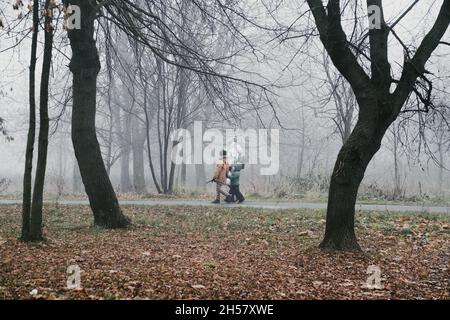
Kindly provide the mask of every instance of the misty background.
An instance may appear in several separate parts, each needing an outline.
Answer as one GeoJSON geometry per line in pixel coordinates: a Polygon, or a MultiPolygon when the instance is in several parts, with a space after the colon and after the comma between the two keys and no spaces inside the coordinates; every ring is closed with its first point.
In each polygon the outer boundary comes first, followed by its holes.
{"type": "MultiPolygon", "coordinates": [[[[268,87],[271,93],[269,103],[253,101],[249,102],[244,89],[236,89],[229,105],[221,115],[211,107],[216,102],[199,93],[194,80],[187,100],[190,112],[185,116],[188,130],[191,121],[203,121],[204,127],[221,129],[276,128],[280,130],[280,172],[273,176],[261,176],[258,166],[247,166],[241,177],[242,190],[249,195],[279,198],[325,199],[330,175],[338,152],[345,138],[345,130],[351,127],[357,117],[356,103],[349,87],[332,65],[318,39],[312,39],[306,45],[300,38],[280,42],[273,34],[261,32],[250,26],[243,26],[243,31],[253,42],[259,53],[251,53],[225,36],[217,49],[238,52],[232,59],[233,69],[222,71],[268,87]],[[344,100],[340,106],[336,102],[336,92],[344,100]]],[[[154,123],[147,129],[141,120],[143,112],[139,107],[140,86],[131,80],[129,70],[136,76],[138,69],[150,70],[150,65],[135,66],[133,53],[123,36],[117,35],[114,39],[118,45],[118,51],[112,56],[107,46],[99,47],[102,64],[98,85],[97,132],[105,161],[114,187],[118,193],[157,193],[148,164],[145,130],[152,139],[150,145],[154,159],[160,158],[156,127],[154,123]],[[144,178],[146,185],[137,187],[136,180],[144,178]],[[140,150],[132,150],[137,139],[140,150]],[[108,71],[107,64],[111,65],[112,74],[108,71]]],[[[404,123],[400,118],[385,136],[382,147],[369,166],[359,194],[365,199],[399,200],[418,199],[447,199],[450,195],[450,154],[448,140],[439,136],[443,129],[437,127],[422,134],[413,122],[404,123]]],[[[22,187],[28,115],[28,99],[27,88],[29,61],[29,39],[27,29],[0,36],[0,116],[5,119],[5,128],[13,140],[0,137],[0,178],[3,182],[0,191],[4,197],[19,197],[22,187]]],[[[70,137],[71,102],[70,98],[71,74],[69,70],[70,48],[65,34],[62,30],[55,35],[55,52],[52,67],[50,102],[51,135],[49,148],[46,192],[60,195],[83,192],[70,137]]],[[[214,190],[204,184],[212,177],[213,166],[188,165],[175,167],[174,193],[196,196],[214,190]]],[[[424,1],[401,22],[398,33],[410,43],[416,44],[429,28],[439,9],[434,0],[424,1]]],[[[434,84],[434,100],[448,106],[449,64],[450,49],[442,46],[429,64],[429,70],[436,80],[434,84]]],[[[276,13],[279,21],[292,21],[305,6],[300,1],[290,1],[288,6],[276,13]]],[[[249,1],[248,10],[257,21],[263,24],[270,20],[265,9],[259,1],[249,1]]],[[[409,1],[400,0],[386,5],[386,21],[394,20],[409,1]]],[[[401,65],[403,59],[401,47],[393,42],[389,54],[401,65]]],[[[12,18],[19,13],[3,2],[0,6],[3,15],[12,18]]],[[[169,83],[177,71],[167,67],[166,74],[169,83]]],[[[156,174],[161,174],[157,163],[156,174]]],[[[38,56],[43,53],[40,46],[38,56]]]]}

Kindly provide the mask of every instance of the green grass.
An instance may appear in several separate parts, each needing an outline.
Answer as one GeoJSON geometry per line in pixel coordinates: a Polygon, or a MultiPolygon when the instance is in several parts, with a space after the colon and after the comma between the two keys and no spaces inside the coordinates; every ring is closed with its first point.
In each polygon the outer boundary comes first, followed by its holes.
{"type": "Polygon", "coordinates": [[[141,225],[153,227],[166,231],[203,232],[214,232],[225,229],[234,232],[238,232],[253,231],[257,229],[266,230],[274,226],[314,225],[326,216],[324,210],[293,209],[285,210],[259,209],[243,207],[235,207],[231,208],[223,207],[198,207],[186,206],[174,207],[156,206],[151,211],[159,213],[150,215],[138,214],[132,221],[137,225],[141,225]]]}
{"type": "MultiPolygon", "coordinates": [[[[244,207],[214,207],[204,206],[200,207],[186,206],[155,206],[151,207],[139,206],[122,206],[124,213],[130,217],[135,228],[144,227],[150,228],[152,233],[162,235],[169,233],[179,235],[201,233],[206,234],[229,233],[271,233],[275,230],[280,233],[290,233],[294,230],[322,230],[326,216],[326,211],[322,209],[313,210],[309,209],[263,209],[244,207]]],[[[92,214],[88,206],[60,206],[51,204],[45,206],[44,223],[48,233],[67,231],[81,231],[98,234],[104,230],[93,227],[92,214]]],[[[391,231],[396,230],[396,226],[402,218],[411,218],[415,221],[424,220],[450,222],[450,215],[443,213],[391,212],[356,212],[356,227],[362,226],[376,230],[391,231]]],[[[1,215],[1,224],[13,226],[3,230],[4,234],[19,234],[20,228],[20,208],[16,205],[14,216],[12,213],[13,207],[0,207],[1,208],[8,208],[11,213],[1,215]]],[[[427,230],[431,232],[435,231],[432,226],[427,230]]],[[[405,229],[402,233],[409,233],[405,229]]]]}

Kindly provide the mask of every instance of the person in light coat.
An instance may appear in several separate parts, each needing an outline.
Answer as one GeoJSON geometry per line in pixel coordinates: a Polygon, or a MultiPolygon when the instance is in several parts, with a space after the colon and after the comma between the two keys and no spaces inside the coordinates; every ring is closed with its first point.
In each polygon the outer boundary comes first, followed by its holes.
{"type": "Polygon", "coordinates": [[[229,171],[230,165],[227,159],[227,154],[226,150],[222,150],[222,159],[217,162],[212,181],[213,180],[216,184],[216,199],[212,202],[215,204],[220,204],[221,200],[221,195],[225,196],[225,201],[230,203],[231,199],[230,194],[225,190],[227,185],[227,176],[229,171]]]}

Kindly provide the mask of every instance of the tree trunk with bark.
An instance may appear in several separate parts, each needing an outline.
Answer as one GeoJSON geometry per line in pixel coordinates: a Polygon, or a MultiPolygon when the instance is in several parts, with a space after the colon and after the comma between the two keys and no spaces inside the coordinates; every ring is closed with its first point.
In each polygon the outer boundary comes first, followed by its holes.
{"type": "Polygon", "coordinates": [[[33,157],[35,137],[36,117],[36,105],[35,84],[35,80],[37,56],[37,45],[39,26],[39,1],[35,1],[33,4],[33,27],[30,64],[29,79],[29,124],[27,140],[25,166],[23,184],[22,220],[22,228],[21,239],[25,241],[29,241],[32,190],[32,177],[33,157]]]}
{"type": "Polygon", "coordinates": [[[115,193],[105,167],[96,133],[95,120],[96,110],[97,77],[100,70],[100,61],[94,37],[94,24],[97,2],[93,0],[73,0],[65,2],[81,7],[81,29],[68,30],[69,38],[72,51],[72,58],[69,66],[73,76],[73,101],[72,124],[72,140],[81,175],[94,217],[95,225],[106,228],[123,228],[129,226],[130,221],[122,212],[115,193]]]}
{"type": "MultiPolygon", "coordinates": [[[[51,69],[53,42],[53,29],[51,25],[53,17],[48,13],[45,17],[44,32],[45,33],[43,62],[40,89],[40,126],[38,142],[38,156],[32,206],[31,210],[30,231],[30,240],[35,241],[43,241],[42,226],[43,197],[47,162],[49,125],[48,105],[49,95],[50,67],[51,69]]],[[[50,0],[46,0],[45,5],[46,13],[50,8],[50,0]]]]}
{"type": "Polygon", "coordinates": [[[418,78],[423,77],[426,72],[425,65],[447,31],[450,21],[450,0],[444,0],[435,22],[433,26],[414,53],[407,52],[410,56],[405,61],[400,79],[395,81],[392,77],[388,51],[388,42],[389,34],[394,31],[385,23],[382,0],[367,0],[367,7],[375,6],[379,9],[378,26],[369,30],[369,54],[371,71],[369,76],[366,71],[360,63],[352,50],[342,25],[342,15],[341,0],[329,0],[325,7],[322,0],[307,0],[315,21],[321,40],[333,63],[338,70],[350,84],[357,100],[359,107],[359,119],[352,133],[340,152],[332,176],[330,186],[325,237],[321,245],[322,249],[343,250],[360,250],[354,231],[354,222],[355,206],[358,189],[368,164],[378,150],[386,130],[398,116],[414,89],[418,78]],[[391,86],[396,83],[395,89],[391,93],[391,86]]]}
{"type": "Polygon", "coordinates": [[[401,174],[400,170],[399,151],[400,140],[399,135],[399,129],[394,125],[390,128],[392,128],[393,142],[393,149],[392,149],[394,164],[394,178],[392,200],[396,200],[402,197],[401,174]]]}
{"type": "Polygon", "coordinates": [[[358,191],[368,165],[373,157],[380,148],[382,139],[386,130],[389,125],[389,120],[386,120],[379,124],[374,122],[369,113],[365,118],[361,117],[352,133],[340,151],[333,171],[330,183],[325,236],[320,246],[325,249],[340,250],[361,250],[357,240],[354,226],[355,214],[355,207],[358,191]]]}

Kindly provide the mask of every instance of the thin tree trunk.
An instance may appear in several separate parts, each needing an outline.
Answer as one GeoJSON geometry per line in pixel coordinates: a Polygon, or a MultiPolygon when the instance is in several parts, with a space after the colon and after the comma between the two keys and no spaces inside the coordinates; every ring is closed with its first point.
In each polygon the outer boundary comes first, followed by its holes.
{"type": "Polygon", "coordinates": [[[130,116],[127,112],[125,115],[121,138],[123,142],[122,146],[121,159],[121,172],[120,193],[127,193],[132,191],[130,179],[130,156],[131,148],[130,150],[131,137],[131,133],[130,116]]]}
{"type": "Polygon", "coordinates": [[[144,167],[144,146],[141,144],[137,144],[133,146],[133,173],[134,187],[134,191],[141,194],[146,192],[145,174],[144,167]]]}
{"type": "MultiPolygon", "coordinates": [[[[51,26],[52,16],[47,14],[45,18],[44,31],[45,35],[44,46],[44,53],[41,80],[40,89],[40,126],[38,142],[38,156],[34,189],[33,194],[33,200],[31,212],[30,229],[30,240],[35,241],[43,241],[42,226],[43,197],[47,162],[49,125],[48,105],[49,95],[49,89],[50,71],[52,58],[53,38],[53,30],[51,26]]],[[[50,0],[46,0],[45,5],[45,10],[50,10],[50,0]]]]}
{"type": "Polygon", "coordinates": [[[23,184],[22,222],[22,231],[21,236],[22,240],[27,241],[29,240],[32,188],[32,177],[33,157],[35,137],[36,117],[36,110],[35,81],[36,68],[37,54],[37,45],[39,26],[39,1],[35,1],[33,4],[33,29],[31,49],[30,67],[29,76],[29,126],[27,140],[25,166],[23,184]]]}
{"type": "Polygon", "coordinates": [[[443,196],[443,191],[444,171],[444,161],[443,142],[441,138],[438,145],[439,164],[438,181],[438,192],[439,196],[443,196]]]}
{"type": "Polygon", "coordinates": [[[305,131],[305,119],[304,110],[302,106],[301,120],[302,124],[302,129],[301,133],[302,135],[301,142],[298,153],[299,160],[297,170],[297,178],[301,180],[304,163],[304,157],[306,140],[305,131]]]}
{"type": "Polygon", "coordinates": [[[93,0],[72,0],[68,3],[79,6],[81,10],[81,29],[70,30],[68,34],[72,50],[72,57],[70,65],[70,69],[73,74],[73,101],[72,124],[72,139],[82,178],[94,217],[95,226],[108,228],[120,228],[127,227],[131,221],[122,213],[116,195],[106,171],[96,133],[95,123],[96,107],[97,77],[100,70],[100,61],[94,37],[94,20],[97,3],[93,0]]]}
{"type": "Polygon", "coordinates": [[[172,162],[170,163],[169,180],[168,187],[166,193],[167,194],[171,194],[173,193],[174,185],[175,175],[176,165],[172,162]]]}
{"type": "MultiPolygon", "coordinates": [[[[188,98],[188,76],[187,71],[180,68],[179,73],[177,104],[177,128],[181,128],[186,129],[186,122],[188,98]]],[[[183,187],[186,185],[187,175],[187,165],[183,162],[181,165],[181,171],[180,183],[183,187]]],[[[184,152],[187,150],[183,150],[183,154],[184,152]]]]}
{"type": "Polygon", "coordinates": [[[394,167],[394,185],[393,196],[393,200],[395,200],[401,197],[401,181],[399,164],[398,153],[398,135],[397,128],[393,128],[393,136],[394,142],[393,140],[394,145],[393,147],[394,167]]]}
{"type": "Polygon", "coordinates": [[[133,183],[134,191],[141,194],[146,192],[145,178],[144,167],[144,151],[145,135],[143,136],[138,119],[135,116],[132,121],[133,123],[132,135],[133,161],[133,183]]]}
{"type": "Polygon", "coordinates": [[[110,119],[108,131],[108,133],[107,148],[106,146],[107,151],[106,168],[108,176],[110,176],[111,172],[111,169],[113,165],[113,156],[112,152],[113,140],[113,118],[111,110],[110,104],[109,102],[110,119]]]}
{"type": "Polygon", "coordinates": [[[163,90],[163,96],[164,98],[165,87],[163,79],[162,68],[162,61],[161,63],[158,58],[156,61],[157,65],[158,74],[157,89],[157,101],[158,105],[157,114],[157,128],[159,151],[159,156],[160,178],[161,188],[164,194],[167,190],[167,186],[165,178],[165,172],[163,158],[164,154],[163,149],[163,143],[162,139],[163,139],[161,131],[161,111],[162,107],[165,114],[166,110],[165,100],[163,97],[161,101],[161,90],[163,90]]]}
{"type": "Polygon", "coordinates": [[[145,109],[146,125],[146,134],[147,138],[146,141],[147,151],[149,166],[153,181],[158,194],[162,194],[162,190],[157,178],[153,162],[151,146],[150,135],[150,122],[148,114],[147,109],[145,109]]]}
{"type": "MultiPolygon", "coordinates": [[[[147,96],[147,84],[145,81],[144,90],[144,107],[145,121],[145,125],[146,143],[149,166],[153,181],[158,194],[161,194],[162,192],[161,186],[158,182],[153,162],[151,146],[150,135],[151,120],[149,116],[148,106],[147,101],[148,101],[147,96]]],[[[141,79],[143,79],[143,75],[141,71],[141,79]]]]}

